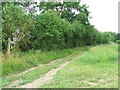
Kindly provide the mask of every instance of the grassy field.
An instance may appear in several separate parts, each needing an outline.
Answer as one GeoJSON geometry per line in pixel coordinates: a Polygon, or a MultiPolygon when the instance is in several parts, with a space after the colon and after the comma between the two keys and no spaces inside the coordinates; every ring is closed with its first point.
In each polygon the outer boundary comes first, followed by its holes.
{"type": "Polygon", "coordinates": [[[85,88],[117,88],[118,86],[118,46],[116,45],[110,44],[112,45],[105,45],[97,46],[93,48],[89,49],[88,53],[80,58],[73,61],[68,65],[66,66],[57,73],[54,78],[50,83],[41,86],[39,87],[46,88],[82,88],[80,87],[85,88]]]}
{"type": "MultiPolygon", "coordinates": [[[[53,63],[46,64],[40,67],[28,72],[24,74],[19,76],[20,75],[14,75],[10,74],[10,75],[3,76],[3,83],[2,81],[3,87],[4,87],[12,83],[13,81],[18,80],[23,80],[21,81],[20,81],[18,85],[23,85],[27,83],[29,83],[33,81],[39,77],[43,75],[49,71],[49,70],[59,67],[59,65],[65,62],[70,60],[79,55],[82,54],[88,50],[88,47],[85,47],[81,48],[77,48],[64,50],[60,52],[59,50],[59,53],[56,53],[56,57],[57,55],[60,59],[61,57],[61,60],[56,62],[51,62],[53,63]],[[69,54],[73,55],[69,57],[65,57],[67,55],[69,55],[69,54]],[[64,55],[64,57],[63,59],[63,56],[60,55],[64,55]]],[[[45,58],[48,58],[49,60],[50,55],[49,58],[46,54],[46,57],[44,55],[44,59],[45,58]]],[[[51,57],[55,58],[53,55],[52,57],[53,53],[52,55],[53,51],[52,53],[51,51],[51,57]]],[[[35,55],[37,54],[38,56],[37,52],[35,55]]],[[[15,87],[14,84],[13,87],[15,87]]],[[[53,60],[52,58],[51,61],[53,60]]],[[[13,65],[12,62],[11,64],[13,65]]],[[[36,58],[38,58],[37,56],[36,58]]]]}
{"type": "MultiPolygon", "coordinates": [[[[42,85],[38,87],[43,88],[117,88],[118,86],[118,46],[114,44],[108,44],[104,45],[101,45],[93,47],[82,47],[71,49],[67,49],[60,51],[43,52],[35,51],[31,51],[27,53],[19,53],[21,54],[17,57],[13,57],[13,55],[10,56],[10,58],[5,59],[3,65],[4,63],[4,67],[2,68],[9,68],[13,69],[13,70],[10,75],[7,75],[3,76],[3,80],[2,83],[3,87],[13,87],[13,88],[24,85],[30,83],[31,83],[35,80],[43,76],[48,72],[53,69],[60,67],[60,65],[68,61],[73,61],[69,63],[69,64],[57,72],[57,73],[49,83],[45,83],[42,85]],[[14,73],[21,72],[21,69],[22,67],[19,67],[19,61],[21,61],[21,65],[27,64],[25,68],[24,69],[24,66],[22,70],[24,70],[31,67],[36,66],[39,64],[43,64],[42,66],[35,68],[35,69],[23,74],[19,75],[14,75],[14,73]],[[11,66],[14,66],[15,68],[14,62],[16,62],[18,66],[18,70],[15,71],[11,66]],[[59,60],[54,62],[50,62],[52,61],[59,58],[62,58],[59,60]],[[11,64],[6,64],[6,63],[10,63],[11,64]],[[68,57],[66,56],[71,55],[68,57]],[[11,62],[8,61],[11,60],[11,62]]],[[[17,52],[16,55],[18,55],[17,52]]]]}

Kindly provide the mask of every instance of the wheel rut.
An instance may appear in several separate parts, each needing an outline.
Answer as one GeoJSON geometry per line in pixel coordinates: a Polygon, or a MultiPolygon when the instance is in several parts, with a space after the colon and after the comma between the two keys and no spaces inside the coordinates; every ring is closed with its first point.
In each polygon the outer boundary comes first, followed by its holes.
{"type": "Polygon", "coordinates": [[[33,82],[19,87],[20,88],[39,88],[41,84],[42,86],[44,83],[48,83],[52,80],[54,76],[57,72],[58,71],[68,64],[68,63],[72,62],[70,61],[68,62],[64,62],[66,63],[62,64],[57,68],[53,69],[48,72],[43,76],[37,79],[33,82]]]}
{"type": "MultiPolygon", "coordinates": [[[[58,71],[60,70],[74,60],[86,54],[86,53],[82,54],[81,56],[81,54],[75,57],[74,57],[69,61],[64,62],[63,64],[59,65],[59,67],[52,69],[42,76],[30,83],[28,83],[24,85],[20,85],[18,84],[23,80],[20,80],[20,82],[18,82],[19,80],[14,81],[9,85],[6,87],[9,88],[7,87],[12,88],[10,87],[15,86],[17,88],[39,88],[41,85],[51,82],[52,78],[53,79],[57,72],[58,71]]],[[[26,71],[21,73],[21,75],[25,74],[25,73],[33,70],[38,67],[34,67],[34,68],[29,69],[26,71]]],[[[59,60],[53,61],[51,62],[56,62],[62,59],[57,59],[59,60]]],[[[66,57],[66,58],[71,56],[72,55],[66,57]]],[[[38,66],[39,67],[42,65],[38,66]]],[[[18,76],[20,75],[19,73],[18,76]]]]}
{"type": "Polygon", "coordinates": [[[85,54],[79,55],[71,60],[66,62],[62,64],[57,68],[53,69],[48,72],[43,76],[37,79],[31,83],[26,84],[18,87],[16,88],[38,88],[42,85],[48,83],[53,79],[57,72],[58,71],[62,69],[64,67],[70,63],[74,60],[86,54],[87,53],[83,53],[85,54]]]}

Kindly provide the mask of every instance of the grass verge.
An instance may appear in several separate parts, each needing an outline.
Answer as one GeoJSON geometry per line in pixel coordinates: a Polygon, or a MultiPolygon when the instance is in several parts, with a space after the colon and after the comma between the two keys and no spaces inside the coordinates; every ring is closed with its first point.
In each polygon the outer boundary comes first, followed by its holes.
{"type": "Polygon", "coordinates": [[[55,76],[53,80],[49,83],[39,87],[44,88],[118,88],[118,46],[116,45],[110,44],[108,45],[103,45],[97,46],[93,48],[90,49],[88,53],[84,56],[80,57],[80,58],[73,61],[65,67],[58,72],[55,76]]]}
{"type": "Polygon", "coordinates": [[[3,63],[2,68],[2,74],[3,76],[8,75],[12,73],[14,73],[22,71],[28,68],[36,66],[40,64],[44,64],[56,59],[62,58],[67,56],[73,53],[74,52],[76,52],[80,50],[79,48],[75,48],[71,49],[67,49],[54,51],[47,51],[49,52],[45,51],[47,52],[43,51],[37,51],[21,52],[17,52],[13,53],[9,56],[4,55],[2,59],[2,65],[3,63]]]}

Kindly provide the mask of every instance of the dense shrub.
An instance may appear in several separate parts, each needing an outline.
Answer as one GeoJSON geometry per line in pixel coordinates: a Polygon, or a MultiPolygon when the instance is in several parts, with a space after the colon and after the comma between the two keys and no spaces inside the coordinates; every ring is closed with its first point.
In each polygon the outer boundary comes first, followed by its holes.
{"type": "Polygon", "coordinates": [[[30,31],[34,28],[34,24],[33,20],[30,15],[27,15],[23,12],[25,12],[25,9],[22,7],[20,7],[14,4],[15,3],[11,3],[7,2],[9,3],[3,3],[3,7],[1,8],[3,8],[2,13],[2,21],[1,19],[2,23],[2,46],[3,46],[2,48],[3,50],[7,50],[8,40],[8,38],[11,38],[11,41],[14,37],[15,39],[15,49],[18,50],[18,49],[25,50],[28,48],[28,44],[30,41],[30,31]]]}
{"type": "Polygon", "coordinates": [[[105,33],[107,37],[110,42],[117,42],[115,41],[119,39],[118,35],[119,36],[120,35],[114,32],[105,32],[105,33]]]}
{"type": "Polygon", "coordinates": [[[103,33],[101,33],[94,28],[95,27],[89,24],[85,25],[78,21],[75,21],[75,22],[71,24],[67,21],[63,19],[60,18],[58,14],[54,11],[50,11],[37,15],[35,19],[36,21],[35,29],[33,30],[31,34],[32,38],[32,45],[33,49],[51,50],[59,49],[70,48],[79,46],[88,45],[95,45],[101,43],[108,43],[106,35],[103,33]]]}
{"type": "Polygon", "coordinates": [[[66,3],[62,4],[69,10],[64,10],[60,9],[61,13],[53,8],[47,9],[46,5],[40,8],[46,7],[46,10],[38,15],[28,14],[24,13],[25,9],[14,4],[10,3],[7,3],[3,8],[3,30],[2,39],[3,44],[2,48],[5,50],[7,50],[8,44],[8,38],[12,38],[10,39],[16,38],[15,45],[15,50],[19,50],[23,51],[32,49],[39,50],[37,49],[46,50],[51,50],[60,49],[71,48],[80,46],[89,45],[105,44],[109,42],[109,41],[113,41],[113,42],[117,40],[117,34],[109,32],[105,33],[100,32],[92,25],[90,23],[88,19],[89,13],[86,6],[81,7],[77,7],[80,5],[77,3],[72,4],[70,3],[66,3]],[[82,12],[76,15],[75,12],[72,16],[72,9],[75,9],[76,7],[78,11],[81,10],[82,10],[82,12]],[[17,12],[17,13],[15,12],[16,10],[17,12]],[[67,13],[67,15],[64,14],[67,13]],[[70,14],[71,16],[68,15],[70,14]],[[14,14],[14,18],[13,16],[14,14]]]}
{"type": "Polygon", "coordinates": [[[70,38],[72,37],[72,33],[68,22],[66,20],[62,20],[57,14],[57,13],[53,11],[49,11],[49,12],[44,13],[36,16],[36,20],[37,22],[35,26],[35,30],[33,30],[32,34],[34,42],[33,40],[33,43],[34,49],[43,49],[50,50],[54,49],[61,48],[61,49],[67,47],[64,45],[68,45],[69,43],[70,38]]]}
{"type": "Polygon", "coordinates": [[[120,40],[116,40],[116,43],[119,44],[120,44],[120,40]]]}
{"type": "Polygon", "coordinates": [[[72,43],[74,47],[80,46],[84,44],[84,39],[86,32],[85,26],[79,22],[77,21],[72,24],[73,36],[72,43]]]}

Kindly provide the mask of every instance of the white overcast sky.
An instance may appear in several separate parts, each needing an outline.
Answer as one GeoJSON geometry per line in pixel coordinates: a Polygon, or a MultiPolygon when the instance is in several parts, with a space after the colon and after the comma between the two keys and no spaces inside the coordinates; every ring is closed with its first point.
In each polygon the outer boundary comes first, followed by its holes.
{"type": "Polygon", "coordinates": [[[107,31],[118,32],[118,3],[120,0],[81,0],[81,5],[85,4],[89,5],[89,9],[87,9],[91,12],[90,16],[94,17],[91,19],[90,20],[91,24],[95,25],[95,26],[98,30],[103,32],[107,31]]]}

